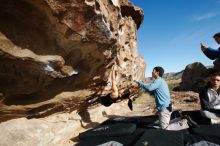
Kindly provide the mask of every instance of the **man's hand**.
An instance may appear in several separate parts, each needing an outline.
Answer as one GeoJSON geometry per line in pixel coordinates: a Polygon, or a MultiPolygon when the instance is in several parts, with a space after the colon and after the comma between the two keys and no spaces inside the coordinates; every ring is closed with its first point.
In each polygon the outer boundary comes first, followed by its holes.
{"type": "Polygon", "coordinates": [[[203,52],[208,48],[207,46],[202,44],[203,43],[200,43],[201,49],[203,52]]]}
{"type": "Polygon", "coordinates": [[[134,80],[130,83],[135,87],[138,87],[138,84],[136,80],[134,80]]]}

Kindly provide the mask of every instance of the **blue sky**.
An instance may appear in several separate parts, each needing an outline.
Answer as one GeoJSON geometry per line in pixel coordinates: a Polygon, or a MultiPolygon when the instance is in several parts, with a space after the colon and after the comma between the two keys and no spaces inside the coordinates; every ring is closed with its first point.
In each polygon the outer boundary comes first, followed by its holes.
{"type": "Polygon", "coordinates": [[[172,72],[177,72],[182,70],[189,64],[196,62],[200,62],[205,65],[212,65],[213,61],[207,58],[201,51],[200,46],[200,42],[206,45],[217,49],[218,45],[217,44],[212,37],[215,33],[220,32],[220,0],[130,0],[133,4],[143,9],[144,11],[144,20],[141,26],[138,31],[138,49],[141,55],[144,59],[147,66],[146,69],[146,75],[147,77],[151,76],[151,72],[154,66],[161,66],[165,69],[165,73],[172,72]]]}

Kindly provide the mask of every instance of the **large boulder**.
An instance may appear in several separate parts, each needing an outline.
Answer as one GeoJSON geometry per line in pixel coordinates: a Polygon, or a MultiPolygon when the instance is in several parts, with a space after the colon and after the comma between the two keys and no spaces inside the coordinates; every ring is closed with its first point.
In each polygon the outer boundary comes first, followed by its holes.
{"type": "Polygon", "coordinates": [[[213,70],[216,72],[220,73],[220,59],[218,57],[213,63],[213,70]]]}
{"type": "Polygon", "coordinates": [[[195,62],[186,66],[184,71],[183,72],[182,77],[182,81],[180,86],[180,90],[183,91],[199,91],[206,83],[205,79],[208,75],[209,71],[208,70],[202,63],[199,62],[195,62]]]}
{"type": "Polygon", "coordinates": [[[143,58],[139,54],[137,50],[137,28],[139,28],[143,20],[143,10],[134,6],[126,0],[105,0],[101,1],[95,0],[75,0],[71,1],[55,0],[2,0],[0,7],[0,90],[0,105],[1,109],[0,114],[0,121],[4,121],[16,117],[37,117],[46,116],[55,112],[76,110],[85,106],[84,101],[89,98],[105,95],[110,93],[110,74],[112,65],[116,62],[117,66],[116,81],[120,91],[124,91],[133,79],[144,79],[145,65],[143,58]]]}

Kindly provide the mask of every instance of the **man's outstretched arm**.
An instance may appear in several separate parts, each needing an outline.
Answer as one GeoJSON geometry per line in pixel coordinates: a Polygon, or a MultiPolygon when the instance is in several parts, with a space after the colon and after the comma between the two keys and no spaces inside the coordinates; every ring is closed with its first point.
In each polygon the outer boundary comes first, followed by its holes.
{"type": "Polygon", "coordinates": [[[138,86],[145,90],[146,91],[150,91],[150,92],[158,88],[160,84],[161,83],[157,81],[159,80],[155,80],[155,81],[149,84],[146,84],[141,81],[137,81],[138,86]]]}

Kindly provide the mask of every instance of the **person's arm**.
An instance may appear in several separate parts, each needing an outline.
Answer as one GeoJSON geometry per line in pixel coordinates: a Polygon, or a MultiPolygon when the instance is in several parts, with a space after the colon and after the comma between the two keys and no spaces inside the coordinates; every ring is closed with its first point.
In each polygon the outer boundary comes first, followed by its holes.
{"type": "Polygon", "coordinates": [[[112,90],[110,95],[112,99],[114,99],[118,98],[119,95],[118,90],[116,83],[115,76],[115,66],[117,65],[114,65],[112,69],[111,78],[112,88],[111,86],[112,89],[110,90],[112,90]]]}
{"type": "Polygon", "coordinates": [[[208,48],[203,51],[203,52],[209,59],[213,60],[219,58],[220,58],[220,50],[218,50],[208,47],[208,48]]]}
{"type": "Polygon", "coordinates": [[[141,81],[137,81],[138,86],[140,87],[146,91],[150,91],[150,92],[156,89],[160,86],[160,81],[156,79],[157,80],[153,80],[155,81],[149,84],[145,84],[141,81]]]}

